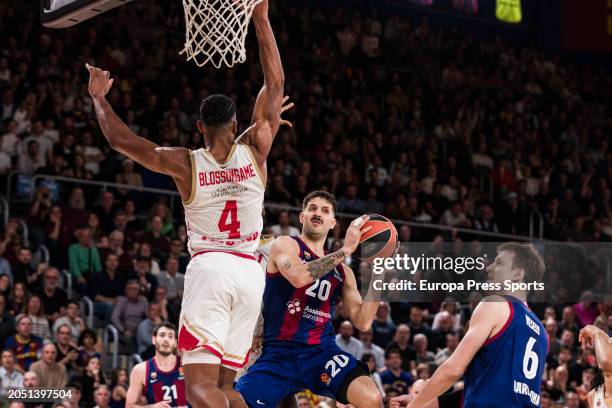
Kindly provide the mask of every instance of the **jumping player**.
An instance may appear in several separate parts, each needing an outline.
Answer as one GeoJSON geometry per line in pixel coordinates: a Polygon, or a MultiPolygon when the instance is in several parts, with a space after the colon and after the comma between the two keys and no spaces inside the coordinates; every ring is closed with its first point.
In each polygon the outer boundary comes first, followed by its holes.
{"type": "MultiPolygon", "coordinates": [[[[439,406],[464,406],[472,408],[495,406],[500,407],[538,407],[540,403],[540,388],[548,347],[548,336],[544,327],[538,318],[526,305],[527,292],[515,292],[510,296],[504,293],[487,297],[477,306],[471,318],[468,331],[453,354],[439,367],[423,389],[407,406],[414,407],[435,406],[436,399],[463,376],[464,380],[463,394],[451,394],[458,400],[453,402],[438,399],[439,406]]],[[[539,281],[544,269],[543,260],[531,244],[506,243],[498,247],[498,253],[493,263],[487,267],[488,278],[493,283],[502,283],[508,279],[514,283],[539,281]]]]}
{"type": "Polygon", "coordinates": [[[329,232],[336,224],[335,216],[336,204],[334,197],[327,192],[316,191],[307,195],[304,200],[300,220],[303,227],[299,237],[282,236],[277,238],[272,246],[268,262],[264,300],[264,339],[263,354],[238,382],[236,387],[250,407],[275,407],[286,396],[307,388],[317,394],[333,397],[341,403],[350,403],[357,408],[381,406],[382,398],[369,374],[353,356],[343,351],[336,345],[331,318],[336,300],[341,299],[348,312],[353,323],[358,329],[367,330],[371,325],[378,307],[378,302],[364,302],[357,288],[356,280],[352,270],[341,262],[355,251],[361,237],[369,228],[361,228],[367,217],[361,217],[353,221],[348,229],[342,249],[324,256],[324,245],[329,232]]]}
{"type": "Polygon", "coordinates": [[[126,408],[136,408],[145,406],[140,404],[142,398],[146,399],[146,406],[157,408],[188,407],[185,392],[185,384],[183,370],[180,359],[174,353],[177,345],[176,328],[173,324],[165,322],[155,328],[152,339],[156,351],[154,357],[144,362],[138,364],[134,367],[130,376],[130,382],[126,398],[126,408]]]}
{"type": "Polygon", "coordinates": [[[111,147],[151,170],[172,176],[183,201],[188,232],[188,248],[192,258],[187,268],[178,339],[185,371],[186,391],[190,404],[197,407],[243,407],[245,402],[232,388],[236,371],[244,365],[251,343],[251,338],[260,310],[265,280],[255,256],[263,224],[261,213],[267,174],[265,162],[279,127],[284,85],[284,74],[278,49],[268,17],[268,0],[263,0],[254,10],[253,17],[265,82],[256,100],[251,125],[243,137],[235,138],[237,130],[236,105],[225,95],[211,95],[202,102],[197,127],[204,136],[207,148],[191,151],[182,147],[164,148],[134,134],[113,111],[105,97],[113,83],[109,73],[88,65],[90,76],[89,90],[101,128],[111,147]]]}
{"type": "Polygon", "coordinates": [[[612,338],[596,326],[589,325],[580,330],[579,339],[583,348],[594,348],[596,355],[598,366],[598,371],[595,377],[591,383],[591,390],[588,395],[588,403],[590,408],[612,408],[612,338]]]}

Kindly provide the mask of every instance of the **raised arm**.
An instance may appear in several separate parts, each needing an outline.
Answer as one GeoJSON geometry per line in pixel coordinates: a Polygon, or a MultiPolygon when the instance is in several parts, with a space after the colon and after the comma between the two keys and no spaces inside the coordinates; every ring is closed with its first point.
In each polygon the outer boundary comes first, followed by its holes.
{"type": "Polygon", "coordinates": [[[264,77],[264,84],[256,100],[252,120],[253,128],[246,139],[246,143],[253,146],[255,157],[259,165],[263,165],[271,148],[272,143],[280,125],[280,116],[283,97],[285,76],[279,52],[268,16],[268,0],[264,0],[254,9],[253,18],[264,77]]]}
{"type": "Polygon", "coordinates": [[[580,331],[579,338],[583,348],[594,348],[598,365],[604,372],[608,373],[612,372],[612,338],[607,335],[604,331],[593,325],[587,325],[580,331]]]}
{"type": "Polygon", "coordinates": [[[283,236],[277,238],[271,248],[270,255],[269,272],[279,271],[294,287],[299,288],[311,283],[325,275],[346,258],[355,251],[359,243],[361,235],[367,231],[369,227],[362,230],[361,227],[368,217],[364,216],[358,218],[352,222],[347,231],[345,239],[344,246],[339,250],[310,262],[305,263],[298,257],[299,249],[298,245],[291,237],[283,236]]]}
{"type": "Polygon", "coordinates": [[[409,403],[408,408],[424,406],[441,395],[460,379],[475,355],[485,343],[495,329],[501,328],[508,317],[510,312],[507,302],[489,301],[483,301],[475,309],[467,332],[455,351],[451,355],[434,373],[421,392],[409,403]]]}
{"type": "Polygon", "coordinates": [[[345,279],[342,291],[342,302],[348,312],[349,317],[354,326],[361,331],[367,331],[371,326],[376,314],[380,302],[378,300],[374,301],[364,301],[358,289],[356,279],[354,273],[350,267],[343,265],[345,273],[345,279]]]}
{"type": "Polygon", "coordinates": [[[110,73],[86,64],[90,75],[89,84],[89,92],[92,98],[98,121],[102,131],[111,148],[121,153],[150,170],[171,176],[175,181],[184,201],[191,195],[191,162],[189,150],[184,148],[161,148],[156,144],[133,133],[127,125],[118,117],[105,97],[112,86],[114,79],[110,79],[110,73]]]}

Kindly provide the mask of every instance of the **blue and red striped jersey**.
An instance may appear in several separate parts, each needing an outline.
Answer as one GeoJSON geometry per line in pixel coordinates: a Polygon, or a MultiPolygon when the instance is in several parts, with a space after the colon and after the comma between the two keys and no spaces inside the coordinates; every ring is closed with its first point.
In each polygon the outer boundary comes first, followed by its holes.
{"type": "Polygon", "coordinates": [[[186,399],[184,375],[179,356],[177,359],[175,367],[169,372],[162,371],[157,365],[154,357],[146,361],[146,386],[144,390],[144,394],[147,400],[148,404],[152,404],[163,401],[168,401],[171,407],[176,408],[189,406],[186,399]]]}
{"type": "MultiPolygon", "coordinates": [[[[318,280],[301,288],[296,288],[285,278],[279,273],[266,275],[266,284],[263,301],[264,329],[264,346],[280,341],[285,342],[292,342],[300,344],[317,345],[335,342],[332,318],[336,301],[341,296],[343,283],[345,278],[344,270],[341,264],[318,280]]],[[[299,237],[292,237],[298,243],[300,250],[299,257],[306,263],[319,258],[299,237]]]]}

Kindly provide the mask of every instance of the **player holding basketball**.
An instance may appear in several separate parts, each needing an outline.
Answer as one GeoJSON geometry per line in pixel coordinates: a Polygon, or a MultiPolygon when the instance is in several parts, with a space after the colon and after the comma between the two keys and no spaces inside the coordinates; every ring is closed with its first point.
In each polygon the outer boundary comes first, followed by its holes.
{"type": "MultiPolygon", "coordinates": [[[[407,406],[414,407],[435,406],[435,400],[463,376],[464,382],[464,392],[450,394],[451,401],[444,397],[438,399],[439,406],[459,407],[464,406],[472,408],[485,407],[538,407],[540,403],[540,388],[548,347],[548,336],[544,327],[538,318],[526,305],[527,292],[515,292],[510,296],[492,295],[484,299],[475,309],[466,334],[453,354],[439,367],[423,389],[407,406]]],[[[514,283],[539,281],[544,269],[543,259],[531,244],[505,243],[498,247],[498,253],[494,261],[487,269],[488,277],[491,282],[501,284],[508,279],[514,283]]],[[[394,399],[398,404],[408,399],[403,396],[394,399]]]]}
{"type": "Polygon", "coordinates": [[[254,9],[253,16],[265,83],[257,98],[250,128],[239,143],[235,139],[237,129],[236,108],[231,98],[221,95],[212,95],[203,101],[200,108],[201,119],[196,123],[208,147],[193,151],[183,148],[160,148],[155,144],[134,134],[113,111],[105,97],[113,82],[109,73],[88,65],[90,76],[89,89],[101,128],[111,147],[147,168],[170,176],[174,179],[183,201],[189,241],[188,248],[192,258],[187,269],[178,340],[184,365],[187,397],[193,407],[244,407],[241,396],[233,390],[233,381],[237,370],[244,365],[251,343],[252,334],[259,314],[265,282],[261,269],[254,256],[258,245],[263,223],[261,214],[267,174],[265,162],[279,127],[284,83],[284,74],[278,49],[268,17],[268,1],[264,0],[254,9]]]}
{"type": "Polygon", "coordinates": [[[154,357],[144,362],[138,364],[134,367],[130,376],[130,383],[126,398],[126,408],[138,408],[145,405],[140,405],[141,398],[146,398],[147,407],[163,408],[180,407],[187,407],[184,377],[180,359],[174,353],[177,345],[176,328],[173,324],[165,322],[154,329],[152,341],[156,351],[154,357]]]}
{"type": "Polygon", "coordinates": [[[331,320],[335,302],[341,299],[354,325],[361,330],[367,330],[371,325],[378,307],[378,302],[364,302],[358,290],[354,273],[342,261],[356,250],[361,237],[370,227],[361,228],[368,218],[364,216],[353,221],[347,230],[344,245],[339,251],[326,255],[323,248],[329,232],[336,224],[335,216],[336,204],[334,197],[327,192],[317,191],[307,194],[299,217],[303,230],[299,237],[282,236],[277,238],[272,246],[268,262],[264,300],[264,341],[263,354],[238,382],[236,388],[243,396],[250,407],[275,407],[286,396],[306,388],[319,395],[330,396],[343,403],[350,403],[357,408],[368,407],[380,407],[382,398],[369,374],[353,356],[341,350],[336,344],[331,320]]]}
{"type": "Polygon", "coordinates": [[[594,348],[599,368],[597,373],[591,384],[591,390],[588,395],[588,403],[590,408],[612,408],[612,338],[596,326],[589,325],[580,330],[579,339],[583,348],[594,348]]]}

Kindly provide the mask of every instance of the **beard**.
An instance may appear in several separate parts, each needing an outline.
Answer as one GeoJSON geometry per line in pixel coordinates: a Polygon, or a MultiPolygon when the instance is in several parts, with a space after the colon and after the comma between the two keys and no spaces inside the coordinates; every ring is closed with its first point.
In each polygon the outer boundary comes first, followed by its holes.
{"type": "Polygon", "coordinates": [[[156,348],[156,352],[160,354],[160,355],[164,357],[168,357],[168,356],[173,354],[172,350],[169,351],[163,350],[160,348],[156,348]]]}

